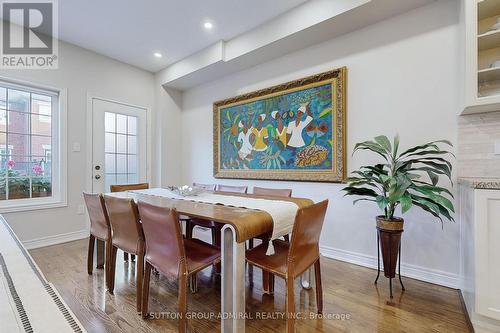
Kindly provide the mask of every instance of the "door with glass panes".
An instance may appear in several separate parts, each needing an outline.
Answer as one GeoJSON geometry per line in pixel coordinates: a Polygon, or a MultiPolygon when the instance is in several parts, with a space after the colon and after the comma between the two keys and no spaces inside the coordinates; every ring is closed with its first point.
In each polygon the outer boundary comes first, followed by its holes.
{"type": "Polygon", "coordinates": [[[101,193],[110,191],[110,185],[119,184],[132,184],[147,181],[147,113],[146,109],[100,99],[92,98],[93,127],[92,168],[93,192],[101,193]]]}

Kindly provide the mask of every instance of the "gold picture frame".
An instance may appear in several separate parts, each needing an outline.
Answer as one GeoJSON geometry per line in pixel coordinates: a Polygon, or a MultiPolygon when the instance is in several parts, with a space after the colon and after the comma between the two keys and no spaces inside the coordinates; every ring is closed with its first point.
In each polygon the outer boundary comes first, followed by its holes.
{"type": "Polygon", "coordinates": [[[213,173],[215,178],[285,180],[327,182],[345,182],[346,174],[346,85],[347,68],[343,67],[256,91],[222,100],[213,103],[213,173]],[[290,119],[287,126],[283,126],[284,118],[288,114],[290,119]],[[322,104],[315,103],[313,113],[311,105],[319,99],[322,104]],[[283,110],[275,106],[284,104],[283,110]],[[293,145],[292,139],[301,143],[293,145]],[[263,121],[267,121],[267,127],[263,127],[263,121]],[[304,137],[310,144],[305,144],[304,137]],[[298,133],[293,139],[294,131],[298,133]],[[307,120],[302,120],[305,115],[307,120]],[[316,144],[321,141],[322,145],[316,144]]]}

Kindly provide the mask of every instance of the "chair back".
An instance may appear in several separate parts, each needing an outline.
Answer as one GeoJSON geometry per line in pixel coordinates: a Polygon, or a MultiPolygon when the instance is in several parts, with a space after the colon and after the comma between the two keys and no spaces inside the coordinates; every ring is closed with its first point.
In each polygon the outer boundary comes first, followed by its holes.
{"type": "Polygon", "coordinates": [[[266,196],[287,197],[291,197],[292,193],[292,189],[276,189],[272,188],[254,187],[253,190],[253,194],[266,196]]]}
{"type": "Polygon", "coordinates": [[[324,201],[302,208],[297,211],[293,229],[289,252],[289,256],[292,260],[289,257],[289,262],[293,262],[293,268],[296,273],[299,274],[303,272],[319,258],[319,239],[328,205],[328,200],[324,200],[324,201]]]}
{"type": "Polygon", "coordinates": [[[176,210],[164,207],[160,207],[139,201],[138,206],[143,228],[146,244],[146,260],[163,273],[176,277],[180,274],[179,269],[183,270],[180,264],[185,262],[185,252],[181,228],[176,210]]]}
{"type": "Polygon", "coordinates": [[[109,218],[106,209],[104,199],[102,194],[97,194],[87,193],[83,193],[84,198],[87,208],[90,220],[90,233],[95,236],[103,240],[108,240],[111,232],[109,218]]]}
{"type": "Polygon", "coordinates": [[[209,184],[193,183],[193,186],[199,188],[200,188],[207,191],[215,191],[216,185],[214,184],[209,184]]]}
{"type": "Polygon", "coordinates": [[[245,194],[247,193],[248,187],[246,186],[237,186],[223,185],[219,184],[216,188],[216,192],[220,192],[239,193],[245,194]]]}
{"type": "Polygon", "coordinates": [[[110,191],[113,192],[119,192],[133,190],[138,190],[149,189],[149,184],[147,183],[139,183],[137,184],[131,184],[115,185],[111,185],[110,187],[110,191]]]}
{"type": "Polygon", "coordinates": [[[121,198],[105,195],[104,198],[110,222],[112,234],[112,244],[115,246],[128,253],[134,254],[138,254],[144,241],[143,231],[139,219],[138,209],[133,199],[129,198],[121,198]]]}

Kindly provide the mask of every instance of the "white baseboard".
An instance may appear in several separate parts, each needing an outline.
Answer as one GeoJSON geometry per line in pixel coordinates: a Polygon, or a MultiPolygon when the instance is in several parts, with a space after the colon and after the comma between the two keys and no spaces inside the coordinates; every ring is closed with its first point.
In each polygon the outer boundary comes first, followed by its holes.
{"type": "MultiPolygon", "coordinates": [[[[456,289],[459,288],[459,279],[458,274],[454,274],[442,271],[409,264],[401,263],[401,275],[407,277],[456,289]]],[[[370,268],[377,269],[377,259],[376,257],[326,246],[320,246],[320,251],[323,256],[334,259],[370,268]]],[[[381,261],[381,270],[383,265],[381,261]]]]}
{"type": "Polygon", "coordinates": [[[500,331],[500,322],[474,313],[471,318],[471,321],[474,328],[474,332],[477,333],[499,333],[500,331]]]}
{"type": "Polygon", "coordinates": [[[77,240],[89,237],[89,231],[86,229],[78,231],[63,234],[55,235],[48,236],[30,240],[22,241],[23,244],[26,249],[33,249],[53,245],[59,244],[63,243],[77,240]]]}

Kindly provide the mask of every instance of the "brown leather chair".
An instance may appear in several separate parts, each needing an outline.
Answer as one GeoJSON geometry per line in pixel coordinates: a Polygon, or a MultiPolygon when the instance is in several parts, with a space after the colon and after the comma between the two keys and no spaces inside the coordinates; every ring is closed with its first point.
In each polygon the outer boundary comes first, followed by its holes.
{"type": "Polygon", "coordinates": [[[118,184],[114,185],[110,185],[110,192],[120,192],[125,191],[138,190],[149,189],[149,184],[147,183],[139,183],[137,184],[126,184],[120,185],[118,184]]]}
{"type": "Polygon", "coordinates": [[[248,190],[248,187],[246,186],[237,186],[223,185],[219,184],[218,186],[217,184],[215,191],[218,192],[238,193],[246,194],[248,190]]]}
{"type": "Polygon", "coordinates": [[[136,273],[136,301],[137,311],[141,312],[141,298],[144,263],[144,253],[145,249],[143,232],[139,217],[137,206],[132,198],[118,198],[105,195],[104,198],[109,217],[112,233],[112,239],[109,273],[110,277],[108,283],[108,291],[113,294],[114,289],[117,249],[136,255],[138,258],[136,273]]]}
{"type": "Polygon", "coordinates": [[[267,244],[262,244],[246,252],[246,259],[249,264],[259,267],[269,274],[271,286],[274,286],[274,275],[277,275],[285,279],[287,288],[286,310],[287,314],[287,332],[294,333],[294,315],[295,311],[294,294],[294,280],[313,265],[315,270],[316,292],[316,296],[318,313],[322,313],[323,307],[320,262],[319,246],[318,244],[328,204],[328,199],[319,203],[299,209],[296,216],[292,236],[291,243],[279,240],[273,241],[275,254],[271,256],[266,256],[267,244]]]}
{"type": "Polygon", "coordinates": [[[104,201],[102,194],[92,194],[83,192],[83,194],[90,220],[90,231],[88,252],[87,265],[88,275],[92,274],[93,270],[93,259],[95,242],[98,241],[97,245],[98,249],[97,264],[97,268],[105,268],[105,281],[108,281],[109,275],[108,269],[110,265],[111,241],[111,231],[110,224],[104,201]],[[103,251],[102,244],[105,244],[105,259],[103,262],[102,249],[103,251]]]}
{"type": "Polygon", "coordinates": [[[268,196],[285,197],[291,197],[292,195],[292,189],[278,189],[272,188],[254,187],[253,190],[253,194],[258,195],[268,196]]]}
{"type": "MultiPolygon", "coordinates": [[[[258,195],[273,197],[291,197],[292,195],[292,189],[278,189],[270,188],[254,187],[253,190],[253,194],[258,195]]],[[[248,247],[251,250],[254,246],[254,239],[266,240],[268,239],[268,235],[262,235],[249,240],[248,247]]],[[[289,235],[285,235],[284,237],[285,241],[289,241],[289,235]]]]}
{"type": "Polygon", "coordinates": [[[188,278],[196,280],[196,273],[201,270],[220,261],[220,249],[196,239],[190,240],[183,240],[176,210],[152,205],[144,202],[139,202],[138,206],[146,242],[145,264],[146,262],[142,300],[142,318],[148,318],[148,305],[150,277],[153,266],[165,275],[179,279],[178,291],[179,311],[179,332],[186,332],[186,315],[187,309],[186,298],[188,278]]]}
{"type": "MultiPolygon", "coordinates": [[[[110,192],[119,192],[136,190],[140,190],[149,189],[149,184],[147,183],[139,183],[135,184],[122,184],[110,185],[110,192]]],[[[124,252],[124,261],[128,261],[129,258],[128,253],[124,252]]],[[[135,256],[131,254],[131,260],[135,262],[135,256]]]]}

